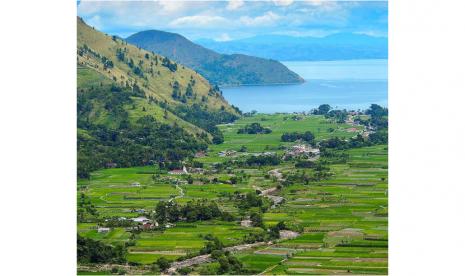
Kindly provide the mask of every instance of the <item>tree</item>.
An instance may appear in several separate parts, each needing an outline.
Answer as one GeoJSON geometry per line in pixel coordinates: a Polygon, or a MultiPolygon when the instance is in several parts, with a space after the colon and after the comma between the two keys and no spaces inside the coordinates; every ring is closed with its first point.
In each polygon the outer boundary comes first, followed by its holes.
{"type": "Polygon", "coordinates": [[[310,131],[306,131],[305,133],[294,132],[290,133],[287,132],[282,135],[281,137],[281,141],[286,142],[293,142],[300,139],[307,142],[312,143],[314,140],[315,136],[310,131]]]}
{"type": "Polygon", "coordinates": [[[323,104],[319,106],[315,113],[317,115],[323,115],[327,114],[330,110],[331,109],[330,105],[326,104],[323,104]]]}
{"type": "Polygon", "coordinates": [[[216,133],[213,135],[212,142],[214,144],[220,144],[224,142],[224,138],[222,134],[221,133],[217,134],[216,133]]]}
{"type": "Polygon", "coordinates": [[[277,225],[276,223],[276,228],[279,230],[284,230],[286,229],[286,225],[285,225],[284,221],[280,221],[280,223],[279,221],[277,225]]]}
{"type": "Polygon", "coordinates": [[[268,128],[263,127],[258,123],[247,124],[244,128],[240,128],[237,132],[239,134],[268,134],[272,132],[272,130],[268,128]]]}
{"type": "Polygon", "coordinates": [[[120,245],[113,246],[107,245],[100,241],[94,240],[89,238],[81,237],[78,233],[77,238],[77,255],[79,263],[121,263],[125,262],[126,249],[124,246],[120,245]]]}
{"type": "Polygon", "coordinates": [[[371,104],[370,108],[365,112],[367,115],[371,115],[373,117],[378,117],[387,116],[388,114],[388,109],[386,108],[384,108],[376,104],[371,104]]]}
{"type": "Polygon", "coordinates": [[[262,214],[260,213],[255,212],[251,214],[250,219],[252,221],[252,225],[255,227],[264,227],[262,214]]]}
{"type": "Polygon", "coordinates": [[[189,275],[190,272],[192,272],[192,268],[188,267],[184,267],[179,269],[178,268],[177,272],[182,275],[189,275]]]}
{"type": "Polygon", "coordinates": [[[204,237],[207,241],[204,246],[200,251],[200,254],[207,254],[211,253],[216,250],[222,250],[224,246],[222,242],[216,237],[215,237],[210,234],[204,237]]]}
{"type": "Polygon", "coordinates": [[[164,257],[160,257],[156,262],[156,263],[159,267],[161,271],[164,271],[170,267],[170,262],[164,257]]]}
{"type": "Polygon", "coordinates": [[[189,83],[186,89],[186,94],[185,92],[186,97],[192,97],[194,92],[193,91],[191,83],[189,83]]]}
{"type": "Polygon", "coordinates": [[[220,257],[218,260],[218,262],[220,265],[219,271],[217,271],[221,274],[228,272],[230,268],[230,264],[229,263],[228,258],[224,257],[220,257]]]}

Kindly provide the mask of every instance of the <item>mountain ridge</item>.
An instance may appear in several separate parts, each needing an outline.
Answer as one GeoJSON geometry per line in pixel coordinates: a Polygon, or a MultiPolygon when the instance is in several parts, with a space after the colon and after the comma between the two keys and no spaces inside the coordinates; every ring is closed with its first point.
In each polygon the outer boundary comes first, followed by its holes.
{"type": "Polygon", "coordinates": [[[256,85],[286,83],[297,83],[304,82],[302,78],[279,62],[275,60],[267,59],[241,54],[224,55],[211,50],[195,43],[189,40],[180,34],[156,30],[146,30],[130,36],[125,40],[144,49],[158,53],[194,69],[211,82],[215,84],[223,86],[240,85],[256,85]]]}
{"type": "Polygon", "coordinates": [[[384,37],[376,37],[364,34],[344,33],[337,33],[322,37],[300,37],[284,35],[262,35],[235,40],[225,41],[216,41],[209,39],[202,39],[196,40],[197,43],[221,53],[228,54],[239,53],[258,56],[264,58],[270,58],[282,61],[313,61],[336,60],[371,59],[386,59],[388,56],[388,38],[384,37]]]}

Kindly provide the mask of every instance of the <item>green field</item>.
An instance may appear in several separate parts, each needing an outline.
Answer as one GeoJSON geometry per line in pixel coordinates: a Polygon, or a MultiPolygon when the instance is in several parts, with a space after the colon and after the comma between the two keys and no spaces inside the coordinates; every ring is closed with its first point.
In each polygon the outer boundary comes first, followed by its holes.
{"type": "MultiPolygon", "coordinates": [[[[264,213],[264,224],[271,227],[281,221],[298,226],[302,229],[300,236],[236,254],[246,268],[257,273],[278,274],[388,274],[388,148],[386,144],[339,151],[349,154],[346,163],[328,164],[332,177],[317,182],[297,183],[280,188],[279,195],[285,199],[285,203],[264,213]]],[[[116,217],[133,218],[143,215],[150,215],[159,201],[165,201],[175,197],[177,202],[182,204],[190,200],[204,198],[216,201],[222,209],[232,213],[241,219],[242,213],[225,195],[237,192],[243,193],[277,186],[276,181],[267,177],[270,170],[276,169],[285,174],[296,172],[293,161],[284,161],[276,166],[264,166],[251,168],[233,167],[202,175],[193,173],[194,184],[183,183],[176,187],[176,180],[185,181],[186,175],[170,175],[154,167],[140,167],[107,169],[94,172],[89,180],[79,180],[77,196],[86,195],[95,207],[101,219],[116,217]],[[232,184],[228,182],[234,175],[243,175],[242,181],[232,184]]],[[[349,138],[356,134],[346,130],[354,126],[329,121],[322,116],[282,114],[267,115],[259,114],[237,120],[234,124],[220,125],[225,138],[224,143],[210,146],[206,156],[194,160],[204,163],[204,170],[210,170],[217,163],[244,158],[253,153],[269,152],[284,153],[284,148],[296,143],[281,142],[280,138],[283,133],[297,131],[311,131],[319,141],[332,137],[349,138]],[[255,121],[272,130],[271,134],[237,134],[237,129],[255,121]],[[217,154],[221,151],[232,150],[238,151],[243,145],[247,148],[246,152],[237,153],[232,156],[222,157],[217,154]]],[[[217,237],[227,246],[241,244],[243,237],[249,233],[264,231],[257,227],[241,227],[239,221],[228,222],[217,220],[191,223],[183,222],[163,231],[143,232],[135,235],[135,244],[128,247],[128,261],[141,264],[150,264],[163,256],[170,260],[199,251],[204,245],[203,235],[212,234],[217,237]]],[[[114,227],[107,233],[97,233],[99,221],[78,222],[78,233],[83,236],[113,244],[123,243],[129,240],[132,234],[123,227],[114,227]]],[[[313,169],[298,169],[303,172],[312,173],[313,169]]]]}
{"type": "MultiPolygon", "coordinates": [[[[316,141],[336,136],[343,138],[348,138],[355,135],[345,130],[354,127],[346,124],[338,124],[330,121],[319,115],[309,116],[286,114],[275,114],[271,115],[265,114],[259,114],[252,117],[244,117],[232,124],[221,125],[219,126],[225,137],[225,142],[218,145],[212,145],[209,149],[209,155],[198,160],[205,162],[218,162],[223,160],[217,157],[217,153],[224,150],[238,150],[243,146],[247,147],[249,152],[261,152],[266,151],[283,152],[278,147],[289,145],[290,143],[280,141],[280,136],[286,132],[296,132],[311,131],[316,137],[316,141]],[[258,134],[254,135],[246,134],[238,134],[237,132],[241,127],[254,122],[258,122],[264,127],[272,128],[272,133],[268,134],[258,134]]],[[[356,128],[362,129],[360,126],[356,128]]]]}

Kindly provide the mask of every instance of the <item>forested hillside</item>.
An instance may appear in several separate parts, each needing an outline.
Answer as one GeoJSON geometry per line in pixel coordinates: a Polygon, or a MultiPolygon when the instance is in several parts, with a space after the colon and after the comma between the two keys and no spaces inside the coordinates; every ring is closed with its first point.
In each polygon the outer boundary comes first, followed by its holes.
{"type": "Polygon", "coordinates": [[[218,88],[210,85],[208,81],[196,72],[165,57],[138,48],[118,38],[104,34],[85,24],[83,20],[78,17],[77,30],[77,71],[78,89],[77,93],[78,107],[77,121],[78,127],[78,177],[87,177],[90,171],[105,167],[124,167],[157,163],[164,164],[178,161],[193,155],[197,151],[206,148],[209,142],[221,143],[223,139],[220,131],[216,128],[216,124],[233,121],[239,116],[239,110],[226,102],[218,88]]]}
{"type": "Polygon", "coordinates": [[[154,30],[150,30],[137,33],[127,38],[127,41],[148,50],[161,54],[192,68],[197,71],[214,84],[223,85],[254,85],[267,84],[298,83],[303,81],[301,77],[289,69],[278,61],[240,54],[227,55],[218,53],[194,43],[182,36],[178,34],[154,30]]]}

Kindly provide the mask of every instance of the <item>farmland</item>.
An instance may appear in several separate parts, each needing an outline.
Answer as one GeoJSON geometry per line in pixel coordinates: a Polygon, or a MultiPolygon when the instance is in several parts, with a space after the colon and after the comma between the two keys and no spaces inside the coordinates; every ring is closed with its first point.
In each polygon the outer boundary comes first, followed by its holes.
{"type": "MultiPolygon", "coordinates": [[[[290,239],[276,239],[263,246],[233,253],[250,273],[283,274],[388,274],[388,146],[380,143],[332,150],[332,155],[344,155],[343,162],[332,157],[322,156],[317,160],[324,169],[316,167],[295,167],[299,159],[281,159],[290,149],[301,142],[283,142],[280,137],[285,133],[310,131],[314,136],[313,147],[323,141],[336,137],[350,139],[363,131],[364,125],[344,123],[319,115],[291,114],[257,114],[242,117],[233,123],[218,126],[224,136],[224,143],[209,146],[208,151],[185,163],[189,174],[170,174],[168,169],[156,165],[140,167],[103,169],[92,173],[89,179],[79,179],[77,192],[78,202],[84,202],[78,208],[83,210],[78,216],[78,232],[81,236],[98,240],[111,245],[126,244],[128,253],[126,258],[130,265],[149,271],[149,265],[163,257],[170,261],[196,254],[205,246],[207,234],[218,238],[226,247],[243,244],[245,236],[266,233],[268,229],[282,222],[291,230],[299,233],[298,237],[290,239]],[[155,221],[155,208],[159,202],[175,202],[182,206],[193,200],[208,200],[216,203],[222,212],[230,213],[234,218],[227,220],[219,218],[196,221],[183,220],[150,230],[134,231],[128,230],[128,226],[118,225],[108,226],[108,221],[114,219],[128,220],[142,216],[155,221]],[[278,204],[267,203],[266,208],[254,206],[245,208],[238,203],[237,195],[256,194],[267,189],[273,189],[272,196],[284,199],[278,204]],[[267,134],[239,134],[237,130],[256,122],[272,131],[267,134]],[[279,164],[250,165],[247,161],[251,156],[279,156],[279,164]],[[256,211],[263,216],[263,226],[241,226],[241,222],[256,211]],[[191,171],[195,164],[202,164],[202,170],[191,171]],[[279,172],[281,178],[270,175],[271,171],[279,172]],[[107,226],[107,231],[98,231],[102,226],[107,226]]],[[[192,273],[202,273],[216,269],[219,263],[213,262],[193,267],[192,273]]],[[[366,115],[356,115],[365,120],[366,115]]]]}

